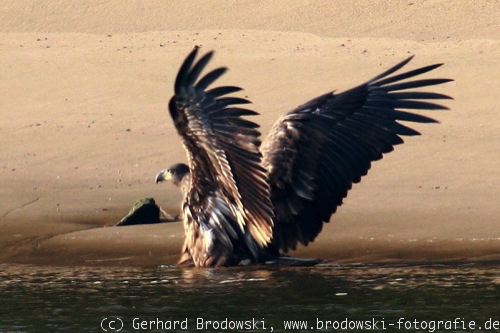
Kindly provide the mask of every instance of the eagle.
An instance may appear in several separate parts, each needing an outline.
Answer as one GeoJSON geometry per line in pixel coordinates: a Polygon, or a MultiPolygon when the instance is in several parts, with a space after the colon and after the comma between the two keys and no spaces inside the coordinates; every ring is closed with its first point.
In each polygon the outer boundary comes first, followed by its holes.
{"type": "Polygon", "coordinates": [[[452,98],[446,95],[419,89],[452,81],[445,78],[414,79],[418,76],[438,68],[443,64],[435,64],[400,73],[396,73],[412,60],[412,56],[362,84],[341,93],[329,92],[313,99],[285,114],[273,125],[270,133],[261,145],[259,126],[247,118],[259,114],[243,106],[251,102],[233,94],[243,89],[237,86],[210,86],[227,71],[226,66],[204,72],[213,55],[213,50],[198,57],[199,48],[195,47],[184,60],[175,79],[174,95],[169,102],[169,112],[187,154],[188,164],[178,163],[156,174],[156,182],[170,180],[182,190],[182,217],[185,236],[178,264],[200,267],[211,267],[272,262],[275,258],[286,258],[286,254],[301,244],[306,246],[318,236],[324,223],[328,223],[354,183],[358,183],[374,162],[403,142],[402,137],[420,135],[417,131],[399,122],[436,123],[436,120],[407,110],[444,110],[449,108],[431,101],[452,98]]]}

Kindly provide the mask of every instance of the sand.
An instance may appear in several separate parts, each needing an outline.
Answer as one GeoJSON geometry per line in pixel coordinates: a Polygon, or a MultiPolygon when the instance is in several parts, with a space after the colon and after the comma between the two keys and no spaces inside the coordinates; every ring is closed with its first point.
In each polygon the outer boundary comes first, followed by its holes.
{"type": "Polygon", "coordinates": [[[398,262],[500,259],[500,111],[497,100],[500,83],[500,1],[492,1],[256,1],[177,1],[32,1],[3,1],[0,7],[0,147],[0,262],[90,265],[153,265],[174,263],[183,237],[180,224],[111,228],[126,213],[136,199],[152,195],[168,212],[177,213],[181,197],[173,185],[154,185],[156,171],[186,158],[166,110],[174,77],[183,58],[195,44],[217,52],[212,66],[228,65],[230,71],[220,83],[241,85],[261,115],[257,119],[265,134],[278,116],[311,98],[330,90],[343,90],[360,83],[410,55],[417,55],[408,68],[442,62],[446,65],[427,77],[450,77],[456,81],[435,89],[456,99],[447,103],[452,111],[431,113],[441,124],[414,126],[424,135],[412,138],[374,165],[368,176],[352,190],[344,204],[311,247],[301,249],[294,255],[322,257],[339,262],[398,262]]]}

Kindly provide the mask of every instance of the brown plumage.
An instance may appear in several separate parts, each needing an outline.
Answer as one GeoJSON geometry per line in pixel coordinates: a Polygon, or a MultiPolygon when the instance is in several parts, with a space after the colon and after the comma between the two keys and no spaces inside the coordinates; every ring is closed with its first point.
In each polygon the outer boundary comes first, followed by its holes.
{"type": "Polygon", "coordinates": [[[285,115],[276,121],[261,150],[258,125],[242,117],[258,114],[239,105],[250,103],[246,99],[226,96],[242,89],[234,86],[207,88],[227,70],[219,67],[199,78],[214,52],[210,52],[195,61],[199,48],[195,48],[184,61],[175,80],[175,93],[169,104],[170,113],[188,155],[189,172],[184,167],[183,182],[183,218],[186,237],[182,252],[181,262],[205,267],[237,264],[241,262],[262,262],[295,248],[298,243],[305,245],[314,240],[321,230],[323,223],[328,222],[353,184],[359,182],[369,169],[372,161],[379,160],[396,145],[403,143],[401,136],[420,134],[397,121],[428,123],[437,122],[431,118],[401,110],[442,110],[448,108],[427,101],[451,97],[437,93],[407,90],[445,83],[450,79],[430,79],[403,81],[437,68],[442,64],[428,66],[400,74],[390,76],[411,61],[410,57],[364,84],[339,94],[327,93],[308,102],[285,115]]]}

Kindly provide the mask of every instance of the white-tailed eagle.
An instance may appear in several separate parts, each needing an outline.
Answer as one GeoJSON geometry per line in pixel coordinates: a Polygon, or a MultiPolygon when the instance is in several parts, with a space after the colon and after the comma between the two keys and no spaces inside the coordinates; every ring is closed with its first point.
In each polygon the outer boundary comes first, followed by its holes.
{"type": "Polygon", "coordinates": [[[250,101],[231,95],[242,89],[235,86],[210,87],[227,69],[218,68],[202,75],[204,69],[212,57],[213,52],[206,53],[197,60],[198,48],[194,48],[184,61],[175,80],[175,94],[170,100],[169,111],[187,153],[188,165],[177,164],[160,172],[155,180],[172,180],[183,192],[182,210],[185,238],[179,263],[204,267],[236,265],[242,262],[261,263],[278,257],[283,253],[296,248],[299,243],[305,245],[314,240],[342,202],[354,183],[358,183],[370,168],[372,162],[380,159],[397,145],[403,143],[402,136],[418,136],[419,132],[399,122],[435,123],[434,119],[404,110],[442,110],[448,108],[430,101],[451,98],[442,94],[423,91],[419,88],[441,84],[452,80],[443,78],[421,79],[414,78],[443,65],[437,64],[395,74],[413,58],[408,58],[365,83],[341,93],[330,92],[313,99],[282,116],[274,125],[261,147],[260,134],[257,124],[244,118],[259,114],[244,107],[250,101]]]}

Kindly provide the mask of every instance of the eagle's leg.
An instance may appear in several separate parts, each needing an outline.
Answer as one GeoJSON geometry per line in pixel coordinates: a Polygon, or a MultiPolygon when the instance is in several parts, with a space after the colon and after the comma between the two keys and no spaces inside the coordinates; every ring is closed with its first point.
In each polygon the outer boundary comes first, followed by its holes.
{"type": "Polygon", "coordinates": [[[190,253],[188,248],[187,241],[185,240],[182,248],[181,255],[177,263],[177,266],[186,267],[190,267],[195,266],[194,263],[193,259],[190,253]]]}

